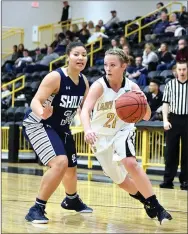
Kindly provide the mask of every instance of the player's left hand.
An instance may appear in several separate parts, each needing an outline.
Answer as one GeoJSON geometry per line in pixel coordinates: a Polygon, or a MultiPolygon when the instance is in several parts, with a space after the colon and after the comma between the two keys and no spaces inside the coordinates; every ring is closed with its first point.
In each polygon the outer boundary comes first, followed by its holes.
{"type": "Polygon", "coordinates": [[[95,141],[96,143],[97,138],[96,133],[94,131],[90,130],[89,130],[85,132],[85,138],[84,136],[86,143],[93,145],[94,145],[95,141]]]}
{"type": "Polygon", "coordinates": [[[46,105],[43,109],[43,113],[41,114],[41,118],[45,120],[49,118],[53,113],[53,106],[49,105],[51,104],[46,104],[46,105]]]}

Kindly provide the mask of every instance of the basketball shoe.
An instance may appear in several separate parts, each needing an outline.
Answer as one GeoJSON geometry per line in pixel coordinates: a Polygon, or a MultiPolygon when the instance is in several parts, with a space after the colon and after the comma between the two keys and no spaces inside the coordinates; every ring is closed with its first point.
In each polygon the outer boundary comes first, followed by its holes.
{"type": "Polygon", "coordinates": [[[67,197],[65,198],[64,199],[61,204],[61,207],[68,210],[75,210],[76,212],[85,213],[92,213],[93,211],[93,209],[89,207],[85,204],[83,202],[79,197],[78,195],[73,199],[71,199],[67,197]]]}
{"type": "Polygon", "coordinates": [[[30,208],[29,212],[25,217],[25,219],[29,222],[31,222],[37,224],[47,224],[49,220],[45,215],[46,214],[45,210],[45,206],[43,207],[39,205],[35,204],[34,206],[30,208]]]}

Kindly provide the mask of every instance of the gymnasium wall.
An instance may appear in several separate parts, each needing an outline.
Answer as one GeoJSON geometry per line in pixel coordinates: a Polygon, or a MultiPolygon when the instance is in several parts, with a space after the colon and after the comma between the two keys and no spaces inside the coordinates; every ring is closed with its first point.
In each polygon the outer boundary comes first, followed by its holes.
{"type": "MultiPolygon", "coordinates": [[[[39,1],[39,8],[32,8],[31,5],[32,1],[8,1],[4,0],[2,3],[2,26],[19,27],[23,27],[25,30],[25,47],[29,49],[36,48],[32,41],[32,25],[39,25],[51,23],[59,21],[61,16],[62,10],[62,1],[57,0],[53,1],[39,1]]],[[[147,0],[142,1],[140,0],[136,0],[132,1],[68,1],[72,7],[72,18],[79,18],[84,17],[86,21],[91,20],[96,24],[99,19],[103,19],[105,23],[111,16],[110,11],[115,9],[118,13],[118,17],[122,20],[133,19],[137,16],[144,15],[151,11],[155,10],[156,4],[160,1],[152,0],[153,1],[147,0]]],[[[187,1],[182,1],[183,4],[187,5],[187,1]]],[[[171,1],[162,1],[167,4],[171,1]]]]}

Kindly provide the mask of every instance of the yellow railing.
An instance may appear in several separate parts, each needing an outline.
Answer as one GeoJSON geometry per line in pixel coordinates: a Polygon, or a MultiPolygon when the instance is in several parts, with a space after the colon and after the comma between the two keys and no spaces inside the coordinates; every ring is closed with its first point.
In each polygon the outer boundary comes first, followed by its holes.
{"type": "Polygon", "coordinates": [[[15,93],[21,90],[25,87],[25,75],[21,76],[1,86],[3,87],[1,88],[6,87],[11,85],[12,86],[11,89],[10,93],[6,94],[8,95],[3,96],[3,98],[7,97],[11,95],[12,95],[12,107],[14,107],[15,97],[15,93]],[[17,82],[20,81],[22,82],[22,85],[17,88],[15,86],[16,82],[17,82]]]}
{"type": "MultiPolygon", "coordinates": [[[[143,169],[146,170],[149,166],[156,167],[164,167],[164,154],[165,142],[164,133],[163,129],[157,129],[153,128],[143,129],[143,130],[138,128],[136,131],[136,154],[137,158],[141,160],[143,169]]],[[[76,150],[78,155],[82,156],[86,156],[88,159],[88,168],[92,168],[92,157],[94,157],[88,144],[85,143],[84,138],[83,127],[70,127],[76,144],[76,150]]],[[[22,128],[20,126],[19,147],[19,152],[32,152],[32,149],[29,143],[25,139],[22,132],[22,128]]],[[[2,152],[8,152],[8,143],[9,127],[1,127],[2,132],[1,137],[2,152]]],[[[181,160],[181,153],[180,158],[181,160]]],[[[180,145],[181,148],[181,142],[180,145]]],[[[180,166],[180,161],[179,164],[180,166]]]]}
{"type": "Polygon", "coordinates": [[[72,24],[76,24],[79,25],[83,23],[84,22],[84,18],[77,18],[79,19],[74,19],[70,21],[65,21],[63,25],[60,24],[62,23],[54,23],[50,24],[42,25],[38,27],[38,42],[36,42],[39,47],[42,46],[44,46],[44,44],[50,45],[54,40],[54,34],[59,33],[65,30],[70,28],[72,24]]]}
{"type": "Polygon", "coordinates": [[[181,12],[182,10],[183,4],[180,2],[172,2],[168,4],[167,5],[160,8],[138,19],[137,19],[126,25],[125,26],[125,37],[128,37],[138,32],[138,42],[140,43],[142,39],[142,30],[153,24],[154,24],[160,20],[160,18],[157,19],[142,26],[142,20],[143,20],[148,17],[159,12],[165,8],[168,10],[168,15],[169,15],[174,12],[181,12]],[[128,30],[133,24],[137,24],[138,26],[138,28],[130,32],[128,32],[128,30]],[[174,6],[177,6],[178,4],[179,8],[180,9],[173,9],[174,6]]]}
{"type": "MultiPolygon", "coordinates": [[[[89,50],[88,55],[90,58],[90,67],[94,66],[93,65],[93,57],[94,53],[95,53],[101,50],[103,45],[102,44],[102,38],[100,38],[95,41],[85,45],[87,49],[89,46],[89,50]],[[99,48],[98,46],[95,50],[94,48],[94,45],[98,44],[96,43],[99,43],[99,48]]],[[[53,67],[53,64],[59,61],[61,61],[65,60],[65,65],[63,66],[67,66],[67,55],[63,55],[56,59],[51,62],[50,63],[49,67],[49,71],[52,71],[53,67]]]]}
{"type": "Polygon", "coordinates": [[[2,57],[3,61],[4,59],[12,54],[12,49],[13,45],[17,45],[21,43],[23,44],[24,42],[24,29],[22,28],[15,28],[5,27],[5,25],[2,29],[2,57]]]}

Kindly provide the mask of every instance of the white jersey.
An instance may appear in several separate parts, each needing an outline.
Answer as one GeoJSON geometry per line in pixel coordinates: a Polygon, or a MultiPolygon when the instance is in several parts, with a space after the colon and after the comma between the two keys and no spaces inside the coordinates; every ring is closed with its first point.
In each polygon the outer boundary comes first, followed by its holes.
{"type": "Polygon", "coordinates": [[[100,135],[115,135],[118,131],[123,129],[126,130],[130,130],[134,129],[134,123],[127,123],[121,120],[117,115],[117,113],[115,107],[115,100],[120,97],[120,96],[126,92],[130,91],[132,86],[133,82],[128,79],[125,78],[122,83],[122,87],[120,88],[118,92],[115,92],[110,86],[108,81],[105,76],[95,81],[101,84],[103,88],[103,92],[102,96],[98,99],[94,107],[93,114],[91,120],[91,127],[93,131],[100,135]]]}

